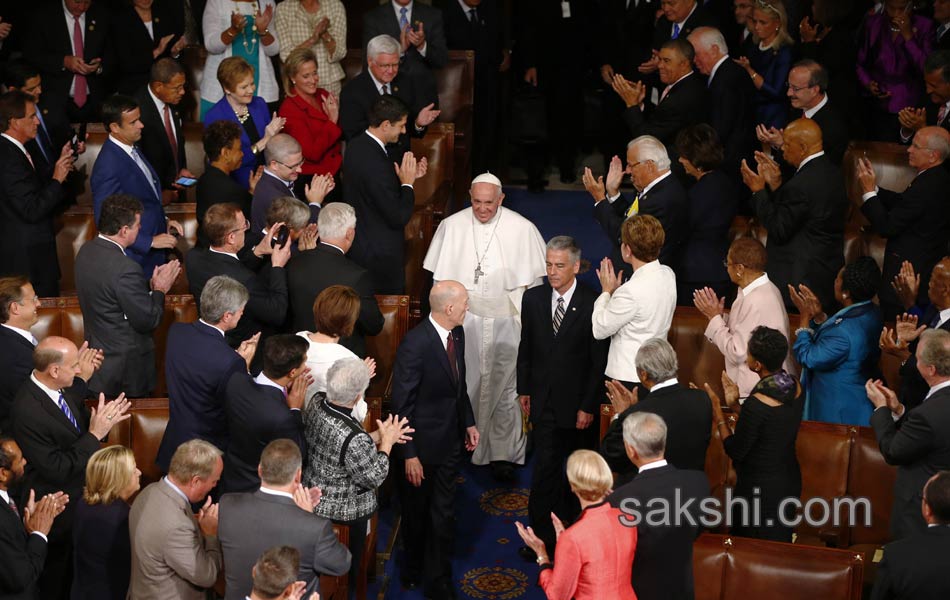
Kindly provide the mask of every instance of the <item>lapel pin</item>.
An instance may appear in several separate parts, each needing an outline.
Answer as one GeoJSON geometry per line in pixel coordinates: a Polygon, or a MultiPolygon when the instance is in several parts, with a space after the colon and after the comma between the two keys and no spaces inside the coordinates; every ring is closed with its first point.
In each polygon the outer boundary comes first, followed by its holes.
{"type": "Polygon", "coordinates": [[[576,307],[572,307],[571,309],[573,311],[571,312],[576,311],[576,307]]]}

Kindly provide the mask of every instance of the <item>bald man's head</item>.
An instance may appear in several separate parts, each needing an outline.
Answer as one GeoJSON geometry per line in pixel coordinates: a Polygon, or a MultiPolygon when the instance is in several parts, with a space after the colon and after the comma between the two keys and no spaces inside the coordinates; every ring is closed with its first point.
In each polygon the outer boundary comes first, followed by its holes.
{"type": "Polygon", "coordinates": [[[35,349],[33,355],[35,374],[47,385],[53,389],[58,389],[71,386],[75,377],[79,374],[79,352],[77,347],[71,340],[56,336],[49,336],[40,342],[35,349]]]}
{"type": "Polygon", "coordinates": [[[783,156],[789,164],[798,167],[805,158],[823,150],[821,129],[813,119],[801,118],[790,123],[784,131],[784,137],[783,156]]]}
{"type": "Polygon", "coordinates": [[[429,297],[431,311],[433,316],[441,326],[450,329],[462,324],[468,305],[468,292],[458,281],[447,280],[438,282],[432,288],[429,297]]]}

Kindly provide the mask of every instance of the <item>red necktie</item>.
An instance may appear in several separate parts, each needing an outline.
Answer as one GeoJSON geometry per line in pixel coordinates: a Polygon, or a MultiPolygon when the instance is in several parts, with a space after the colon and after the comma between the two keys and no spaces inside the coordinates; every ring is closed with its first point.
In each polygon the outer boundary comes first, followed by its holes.
{"type": "Polygon", "coordinates": [[[457,382],[459,377],[455,347],[454,338],[450,331],[447,337],[446,349],[452,373],[453,380],[457,382]]]}
{"type": "MultiPolygon", "coordinates": [[[[86,76],[78,74],[74,76],[75,87],[74,85],[74,101],[77,107],[82,108],[86,102],[88,94],[86,76]]],[[[79,21],[79,17],[74,17],[74,55],[80,58],[84,58],[84,45],[82,28],[79,21]]]]}
{"type": "Polygon", "coordinates": [[[9,496],[9,501],[8,505],[13,512],[19,517],[20,516],[18,510],[17,506],[12,496],[9,496]]]}
{"type": "Polygon", "coordinates": [[[164,104],[163,109],[164,126],[172,152],[177,172],[179,166],[178,157],[178,146],[171,120],[170,110],[167,104],[164,104]]]}

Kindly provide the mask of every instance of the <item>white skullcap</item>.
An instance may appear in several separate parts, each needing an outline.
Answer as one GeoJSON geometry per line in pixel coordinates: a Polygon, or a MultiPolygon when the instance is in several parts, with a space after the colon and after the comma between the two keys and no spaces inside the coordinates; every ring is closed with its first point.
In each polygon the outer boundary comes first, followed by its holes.
{"type": "Polygon", "coordinates": [[[472,180],[472,185],[479,183],[488,183],[496,186],[500,188],[503,186],[499,178],[492,174],[487,172],[477,176],[477,177],[472,180]]]}

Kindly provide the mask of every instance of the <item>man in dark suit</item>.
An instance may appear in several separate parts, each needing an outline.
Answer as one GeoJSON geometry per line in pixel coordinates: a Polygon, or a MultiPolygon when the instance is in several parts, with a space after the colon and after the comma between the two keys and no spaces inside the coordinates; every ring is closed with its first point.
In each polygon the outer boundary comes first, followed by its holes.
{"type": "MultiPolygon", "coordinates": [[[[571,521],[578,515],[580,508],[567,482],[564,464],[572,452],[582,446],[580,431],[589,428],[598,411],[609,342],[594,339],[591,327],[592,310],[598,294],[577,281],[581,252],[571,237],[557,236],[548,241],[546,253],[547,284],[528,289],[522,299],[521,315],[522,327],[517,359],[517,386],[522,410],[532,418],[535,460],[528,506],[530,525],[547,546],[549,556],[553,555],[555,537],[550,515],[553,510],[563,519],[571,521]]],[[[524,548],[521,552],[532,558],[524,548]]]]}
{"type": "Polygon", "coordinates": [[[399,450],[404,476],[397,477],[403,512],[404,543],[408,560],[402,575],[402,585],[412,588],[422,583],[426,597],[450,600],[457,598],[449,558],[452,546],[456,482],[463,449],[471,452],[478,445],[479,437],[466,387],[464,354],[465,344],[462,326],[468,306],[468,294],[462,285],[454,281],[440,281],[433,286],[429,298],[431,313],[427,319],[406,334],[398,349],[393,372],[392,413],[406,419],[417,432],[399,450]]]}
{"type": "Polygon", "coordinates": [[[941,471],[931,477],[923,488],[922,516],[927,524],[927,530],[919,535],[887,544],[884,548],[884,556],[879,564],[871,600],[939,600],[950,597],[950,580],[946,576],[946,557],[950,551],[950,471],[941,471]]]}
{"type": "Polygon", "coordinates": [[[127,194],[136,198],[141,202],[143,208],[138,236],[128,248],[126,254],[140,265],[147,278],[152,275],[154,268],[166,262],[166,252],[177,246],[177,238],[173,233],[183,236],[185,231],[179,222],[167,219],[163,207],[161,184],[157,173],[135,145],[141,139],[144,126],[140,118],[141,112],[139,105],[134,99],[116,94],[104,102],[101,109],[104,125],[110,133],[93,166],[90,182],[97,222],[105,199],[115,194],[127,194]]]}
{"type": "MultiPolygon", "coordinates": [[[[91,413],[84,403],[88,391],[86,383],[96,366],[96,351],[83,348],[82,352],[68,339],[51,336],[39,343],[34,353],[34,371],[16,395],[13,410],[13,435],[27,460],[22,489],[35,491],[36,497],[61,491],[71,498],[81,498],[88,459],[100,446],[100,441],[106,438],[114,425],[130,417],[125,414],[130,405],[121,392],[115,400],[105,403],[103,394],[99,395],[98,410],[91,413]]],[[[68,599],[72,576],[72,526],[75,504],[71,503],[54,524],[50,533],[47,559],[39,585],[41,598],[68,599]]]]}
{"type": "Polygon", "coordinates": [[[366,346],[364,337],[378,334],[385,323],[373,293],[373,283],[369,272],[345,256],[352,246],[356,233],[356,218],[353,206],[340,202],[327,204],[321,212],[318,221],[320,239],[316,248],[302,252],[291,258],[287,266],[290,303],[294,331],[314,331],[313,303],[320,292],[333,285],[344,285],[354,289],[360,296],[360,310],[352,336],[341,339],[340,343],[362,358],[366,356],[366,346]]]}
{"type": "Polygon", "coordinates": [[[311,491],[301,487],[302,456],[297,443],[287,439],[277,439],[268,443],[261,453],[257,472],[260,477],[259,489],[242,493],[228,493],[221,498],[219,512],[219,533],[224,559],[226,582],[225,600],[243,600],[251,586],[252,568],[260,555],[267,549],[277,544],[293,547],[300,552],[299,571],[295,580],[307,583],[306,595],[319,591],[319,575],[324,574],[338,576],[347,574],[352,559],[349,550],[336,538],[331,521],[313,514],[311,491]]]}
{"type": "MultiPolygon", "coordinates": [[[[688,37],[693,30],[700,27],[717,27],[718,23],[716,17],[711,11],[707,10],[706,3],[698,0],[667,0],[661,4],[662,15],[657,19],[653,34],[653,48],[657,50],[661,49],[665,43],[671,40],[688,37]]],[[[641,71],[649,71],[649,65],[642,65],[641,71]]],[[[654,71],[659,65],[655,63],[656,55],[654,55],[654,71]]]]}
{"type": "Polygon", "coordinates": [[[196,183],[196,214],[198,225],[196,248],[209,248],[210,241],[202,226],[205,214],[211,205],[219,203],[232,203],[239,206],[247,220],[250,221],[252,196],[258,181],[263,175],[263,167],[251,175],[249,188],[245,189],[231,178],[229,174],[240,167],[243,156],[241,145],[241,127],[238,123],[222,120],[209,124],[204,128],[203,139],[203,147],[209,164],[196,183]]]}
{"type": "Polygon", "coordinates": [[[755,216],[768,233],[767,250],[768,257],[767,270],[770,278],[780,290],[787,307],[794,310],[787,287],[804,283],[817,295],[825,311],[834,312],[836,302],[832,288],[836,276],[843,264],[843,233],[848,202],[840,170],[824,155],[821,129],[812,119],[798,119],[787,126],[784,132],[783,159],[798,170],[789,180],[783,183],[780,168],[776,162],[761,152],[756,152],[757,172],[751,169],[745,160],[742,164],[742,179],[752,192],[752,203],[755,216]]]}
{"type": "Polygon", "coordinates": [[[110,15],[106,7],[83,0],[65,0],[61,3],[51,2],[38,7],[34,13],[29,33],[23,40],[24,55],[41,70],[47,93],[47,99],[51,104],[65,109],[71,122],[86,122],[98,120],[99,106],[109,93],[108,80],[115,63],[110,31],[110,15]]]}
{"type": "Polygon", "coordinates": [[[626,417],[637,412],[650,412],[662,416],[670,432],[664,456],[678,469],[703,470],[711,433],[712,413],[709,396],[703,391],[691,389],[680,384],[677,380],[678,361],[674,348],[663,338],[654,338],[644,343],[637,352],[636,363],[640,383],[650,391],[645,399],[638,399],[635,392],[628,392],[621,386],[609,385],[609,396],[613,405],[620,409],[603,439],[600,451],[614,472],[619,474],[617,484],[625,483],[637,474],[636,465],[631,464],[624,448],[623,425],[626,417]]]}
{"type": "Polygon", "coordinates": [[[24,382],[28,379],[33,367],[33,351],[38,341],[29,330],[38,320],[37,310],[40,302],[32,286],[24,275],[0,278],[0,362],[5,366],[0,371],[0,433],[8,434],[12,427],[10,413],[15,395],[24,382]]]}
{"type": "Polygon", "coordinates": [[[36,106],[31,96],[21,91],[11,91],[0,95],[0,163],[3,167],[0,171],[0,274],[20,274],[29,276],[36,290],[43,296],[58,296],[60,273],[53,222],[56,211],[62,208],[66,200],[64,183],[73,166],[73,156],[67,144],[59,150],[51,178],[43,175],[37,168],[25,145],[36,138],[38,125],[36,106]]]}
{"type": "MultiPolygon", "coordinates": [[[[252,203],[251,227],[256,233],[266,226],[266,216],[271,204],[276,198],[288,196],[295,197],[294,186],[301,173],[301,168],[304,162],[301,146],[294,138],[287,134],[276,134],[268,143],[264,152],[266,165],[262,176],[254,188],[252,203]]],[[[322,203],[327,193],[334,188],[334,180],[331,174],[313,176],[310,183],[304,188],[306,197],[300,199],[308,203],[311,214],[310,223],[316,223],[322,203]]]]}
{"type": "Polygon", "coordinates": [[[153,167],[158,175],[161,186],[163,199],[176,199],[181,186],[174,184],[179,177],[195,178],[186,167],[185,140],[181,119],[176,107],[185,93],[185,77],[184,68],[173,59],[165,57],[155,62],[151,69],[149,83],[131,96],[137,101],[141,111],[141,121],[144,126],[139,144],[142,154],[153,167]]]}
{"type": "Polygon", "coordinates": [[[625,449],[630,460],[638,469],[638,473],[632,481],[616,489],[606,500],[626,514],[620,521],[625,525],[637,528],[637,557],[633,564],[632,583],[639,600],[691,600],[694,596],[693,563],[693,542],[702,530],[699,524],[699,505],[709,492],[709,483],[703,471],[679,469],[665,461],[664,454],[667,438],[667,429],[663,418],[651,412],[640,411],[626,417],[623,423],[625,449]],[[669,511],[661,523],[645,519],[652,502],[670,507],[691,506],[685,513],[669,511]]]}
{"type": "Polygon", "coordinates": [[[11,600],[34,600],[37,596],[37,587],[46,559],[49,533],[55,518],[65,508],[68,498],[63,498],[61,493],[47,495],[33,503],[33,492],[22,516],[9,491],[22,479],[26,462],[16,441],[4,436],[0,441],[0,500],[10,508],[0,506],[0,595],[11,600]]]}
{"type": "Polygon", "coordinates": [[[437,9],[413,0],[394,0],[376,7],[363,15],[363,47],[366,48],[370,40],[376,36],[385,34],[400,41],[400,56],[407,60],[414,60],[431,68],[440,68],[448,64],[448,52],[443,25],[442,12],[437,9]]]}
{"type": "Polygon", "coordinates": [[[369,128],[348,143],[343,166],[348,181],[344,187],[344,200],[356,209],[356,235],[351,252],[352,259],[372,274],[375,294],[402,294],[405,290],[404,244],[404,228],[411,219],[415,204],[413,182],[425,174],[427,167],[426,157],[417,162],[412,152],[406,152],[394,172],[393,163],[386,151],[386,145],[395,143],[405,131],[408,114],[408,107],[395,96],[384,96],[376,99],[370,112],[369,128]]]}
{"type": "Polygon", "coordinates": [[[163,318],[165,296],[182,269],[176,260],[155,268],[150,280],[146,280],[139,265],[125,254],[139,234],[142,204],[131,196],[117,195],[106,199],[102,204],[98,221],[99,236],[83,244],[76,258],[75,278],[80,306],[84,320],[85,336],[91,347],[102,349],[105,354],[102,366],[89,382],[90,389],[114,397],[123,391],[131,397],[148,397],[156,385],[153,332],[163,318]]]}
{"type": "Polygon", "coordinates": [[[373,106],[380,96],[392,95],[402,101],[407,107],[407,129],[391,140],[385,142],[392,161],[400,161],[403,154],[410,151],[410,136],[420,138],[424,136],[427,127],[436,119],[440,112],[434,108],[438,101],[434,79],[430,73],[418,74],[420,67],[409,62],[400,65],[400,48],[398,40],[386,35],[381,35],[371,39],[367,47],[367,68],[343,87],[340,96],[340,112],[338,122],[347,143],[361,135],[371,124],[372,119],[370,115],[373,106]]]}
{"type": "Polygon", "coordinates": [[[284,321],[288,306],[287,279],[285,267],[290,256],[291,240],[280,246],[271,244],[278,227],[272,227],[264,238],[240,259],[237,255],[245,245],[245,236],[249,223],[238,206],[233,204],[215,204],[209,208],[205,215],[203,226],[211,241],[211,247],[207,249],[194,249],[187,254],[185,262],[190,291],[199,300],[198,307],[200,311],[204,287],[211,278],[220,275],[227,275],[245,286],[249,293],[249,298],[237,325],[226,333],[226,338],[231,348],[238,348],[241,343],[257,333],[261,333],[261,342],[278,328],[284,321]],[[270,264],[264,264],[266,255],[270,255],[270,264]]]}
{"type": "Polygon", "coordinates": [[[224,452],[228,446],[228,430],[225,409],[225,388],[233,373],[246,373],[257,348],[259,336],[255,335],[242,343],[236,352],[226,341],[226,333],[234,328],[240,319],[249,297],[248,290],[240,283],[224,274],[209,279],[202,292],[199,321],[192,323],[173,323],[168,334],[165,366],[169,397],[169,418],[155,461],[166,472],[172,456],[179,445],[191,439],[203,439],[210,442],[224,452]]]}
{"type": "Polygon", "coordinates": [[[925,126],[929,125],[941,127],[950,131],[950,83],[950,50],[938,50],[926,58],[924,65],[924,83],[929,100],[924,107],[906,107],[899,112],[898,117],[901,125],[900,132],[901,139],[906,143],[911,140],[915,131],[925,126]]]}
{"type": "Polygon", "coordinates": [[[225,388],[225,409],[227,416],[229,441],[225,457],[225,466],[221,481],[221,493],[254,491],[260,484],[257,468],[263,448],[274,439],[288,438],[299,446],[302,454],[307,454],[301,414],[310,380],[306,363],[309,342],[299,335],[283,334],[268,338],[263,344],[263,370],[255,379],[244,371],[233,373],[225,388]]]}
{"type": "Polygon", "coordinates": [[[947,251],[947,240],[950,236],[950,215],[945,206],[945,196],[950,186],[950,173],[942,166],[950,154],[950,133],[939,127],[929,126],[917,131],[912,144],[908,148],[908,164],[918,172],[907,188],[901,193],[879,188],[876,184],[876,176],[868,158],[859,158],[857,172],[863,203],[860,209],[868,220],[873,231],[887,239],[882,272],[882,284],[878,293],[885,320],[891,320],[904,311],[891,283],[898,274],[904,261],[910,262],[921,276],[919,300],[924,300],[930,272],[947,251]]]}
{"type": "Polygon", "coordinates": [[[950,35],[946,35],[950,29],[950,1],[946,0],[934,0],[933,5],[933,18],[937,25],[935,33],[935,49],[944,50],[950,50],[950,35]]]}
{"type": "Polygon", "coordinates": [[[891,517],[891,532],[893,539],[902,539],[926,531],[926,524],[920,512],[922,491],[927,480],[939,471],[950,469],[950,359],[950,332],[938,329],[924,331],[916,351],[917,369],[930,388],[922,404],[908,411],[894,393],[881,383],[869,380],[866,387],[869,399],[876,407],[870,419],[882,454],[887,462],[898,467],[894,490],[894,502],[891,517]]]}

